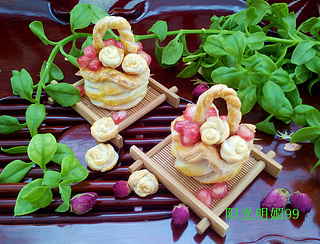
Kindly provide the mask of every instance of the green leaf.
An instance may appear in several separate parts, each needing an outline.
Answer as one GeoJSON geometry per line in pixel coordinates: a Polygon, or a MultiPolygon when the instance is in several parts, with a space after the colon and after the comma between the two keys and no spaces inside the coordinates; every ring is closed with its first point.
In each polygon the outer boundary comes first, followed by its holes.
{"type": "Polygon", "coordinates": [[[301,129],[300,129],[294,133],[290,141],[292,143],[298,142],[311,141],[317,138],[320,134],[320,127],[318,126],[314,126],[316,127],[305,127],[301,129]]]}
{"type": "Polygon", "coordinates": [[[250,86],[248,86],[242,89],[239,89],[237,92],[238,96],[241,101],[241,110],[242,114],[246,114],[250,112],[255,104],[257,100],[256,91],[256,86],[254,85],[250,86]]]}
{"type": "Polygon", "coordinates": [[[177,77],[186,78],[192,77],[194,75],[198,72],[199,66],[196,62],[193,62],[191,63],[184,68],[177,76],[177,77]]]}
{"type": "Polygon", "coordinates": [[[57,143],[55,137],[51,134],[47,133],[49,134],[38,134],[33,137],[30,142],[27,150],[29,158],[34,162],[36,163],[43,169],[48,162],[50,162],[57,149],[57,143]]]}
{"type": "Polygon", "coordinates": [[[304,64],[310,60],[316,55],[316,50],[312,47],[316,44],[315,43],[314,41],[302,41],[297,45],[292,54],[291,60],[293,64],[299,65],[304,64]]]}
{"type": "Polygon", "coordinates": [[[23,195],[24,196],[30,192],[30,191],[36,187],[41,186],[42,182],[42,179],[37,179],[30,182],[21,189],[16,200],[16,203],[14,209],[14,216],[24,215],[27,214],[31,213],[39,209],[39,207],[33,205],[29,202],[23,199],[23,195]]]}
{"type": "Polygon", "coordinates": [[[205,43],[203,47],[205,52],[209,55],[215,57],[220,57],[228,54],[225,49],[224,38],[220,36],[216,35],[210,35],[205,43]]]}
{"type": "Polygon", "coordinates": [[[73,179],[74,184],[83,180],[88,176],[88,172],[87,169],[83,167],[77,159],[73,155],[69,155],[63,159],[61,166],[61,179],[64,180],[69,179],[73,179]]]}
{"type": "Polygon", "coordinates": [[[275,112],[281,108],[284,103],[285,97],[285,96],[281,88],[276,84],[272,82],[266,82],[263,87],[263,98],[264,100],[261,105],[265,110],[271,114],[275,113],[275,112]]]}
{"type": "Polygon", "coordinates": [[[109,15],[104,11],[104,10],[99,7],[96,6],[96,5],[89,3],[88,6],[93,12],[93,16],[92,17],[91,22],[95,24],[101,19],[107,16],[109,15]]]}
{"type": "Polygon", "coordinates": [[[280,86],[284,93],[285,92],[289,92],[295,89],[296,87],[294,80],[292,79],[286,71],[281,68],[276,70],[270,75],[269,81],[271,81],[276,84],[280,86]]]}
{"type": "Polygon", "coordinates": [[[52,159],[52,161],[58,164],[61,164],[63,160],[66,156],[73,155],[74,155],[73,151],[66,145],[61,143],[57,143],[57,149],[52,159]]]}
{"type": "MultiPolygon", "coordinates": [[[[53,80],[59,81],[63,79],[64,77],[63,73],[62,72],[58,66],[53,63],[51,63],[50,68],[48,74],[44,79],[44,82],[47,83],[51,82],[53,80]]],[[[40,79],[41,79],[48,64],[47,65],[47,61],[44,61],[41,68],[40,75],[40,79]]]]}
{"type": "Polygon", "coordinates": [[[239,60],[241,59],[243,54],[246,47],[246,38],[244,34],[242,32],[238,31],[233,34],[226,37],[224,42],[225,48],[226,51],[232,55],[233,55],[239,60]]]}
{"type": "Polygon", "coordinates": [[[320,160],[318,160],[312,169],[311,168],[310,174],[314,172],[313,171],[320,165],[320,160]]]}
{"type": "Polygon", "coordinates": [[[0,117],[0,132],[4,134],[9,134],[18,131],[27,126],[27,123],[20,124],[17,118],[11,116],[3,115],[1,116],[0,117]]]}
{"type": "Polygon", "coordinates": [[[20,160],[14,160],[5,167],[0,175],[0,183],[19,183],[25,176],[29,171],[34,164],[33,162],[29,163],[26,163],[20,160]]]}
{"type": "Polygon", "coordinates": [[[283,22],[283,26],[286,32],[291,38],[295,39],[296,23],[296,17],[294,12],[290,12],[288,15],[282,18],[283,22]]]}
{"type": "Polygon", "coordinates": [[[251,51],[252,50],[259,50],[263,48],[264,46],[265,40],[266,42],[266,37],[265,33],[261,32],[257,32],[249,36],[248,41],[247,39],[247,44],[251,51]]]}
{"type": "Polygon", "coordinates": [[[38,36],[41,41],[46,45],[48,45],[50,42],[47,38],[44,31],[42,22],[38,21],[33,21],[29,26],[30,30],[37,36],[38,36]]]}
{"type": "Polygon", "coordinates": [[[268,134],[272,135],[276,135],[276,131],[274,125],[274,123],[273,122],[269,122],[269,120],[274,116],[272,115],[271,115],[268,117],[263,121],[256,124],[256,128],[261,131],[268,134]]]}
{"type": "Polygon", "coordinates": [[[80,92],[77,88],[70,84],[64,83],[58,83],[54,84],[50,84],[45,87],[45,89],[49,96],[51,97],[57,102],[61,105],[66,107],[69,106],[73,105],[79,101],[80,101],[81,97],[80,92]]]}
{"type": "Polygon", "coordinates": [[[38,208],[43,208],[47,206],[51,203],[53,196],[53,195],[49,187],[47,186],[36,186],[27,193],[22,196],[23,200],[27,201],[28,202],[34,206],[38,208]]]}
{"type": "Polygon", "coordinates": [[[15,146],[17,147],[13,147],[5,149],[1,147],[1,150],[6,153],[12,154],[16,154],[27,153],[27,148],[29,147],[25,146],[15,146]]]}
{"type": "Polygon", "coordinates": [[[178,41],[177,37],[169,42],[167,46],[163,49],[162,58],[162,63],[168,65],[172,65],[178,62],[183,52],[183,44],[178,41]]]}
{"type": "Polygon", "coordinates": [[[311,109],[306,112],[306,120],[309,126],[314,127],[320,126],[320,111],[314,108],[315,109],[311,109]]]}
{"type": "Polygon", "coordinates": [[[37,133],[38,135],[38,129],[44,120],[46,116],[46,112],[45,107],[43,104],[32,104],[27,108],[26,115],[26,122],[28,126],[31,136],[34,137],[37,133]]]}
{"type": "Polygon", "coordinates": [[[82,3],[78,4],[71,10],[70,15],[70,21],[71,31],[73,32],[77,29],[82,29],[90,25],[92,19],[96,19],[92,17],[94,17],[94,14],[91,8],[89,8],[86,4],[82,3]]]}
{"type": "Polygon", "coordinates": [[[15,71],[14,73],[13,71],[13,76],[11,78],[11,85],[13,90],[13,94],[18,95],[23,99],[29,100],[30,102],[34,102],[34,100],[32,96],[33,90],[33,82],[32,78],[28,72],[24,69],[22,69],[21,72],[15,71]]]}
{"type": "Polygon", "coordinates": [[[310,81],[308,85],[308,92],[310,95],[311,97],[312,93],[312,91],[311,93],[313,85],[320,81],[320,76],[319,76],[315,78],[310,81]]]}
{"type": "Polygon", "coordinates": [[[307,62],[305,64],[308,69],[313,72],[319,75],[320,75],[320,56],[318,55],[315,56],[307,62]]]}
{"type": "Polygon", "coordinates": [[[307,121],[306,117],[306,113],[311,110],[315,109],[315,108],[309,105],[299,105],[294,108],[292,118],[294,123],[299,126],[306,126],[308,122],[307,121]]]}
{"type": "Polygon", "coordinates": [[[159,41],[157,38],[155,41],[155,55],[159,63],[162,68],[167,68],[171,67],[176,64],[170,65],[169,65],[162,63],[162,60],[164,47],[159,46],[159,41]]]}
{"type": "Polygon", "coordinates": [[[311,78],[312,76],[312,72],[303,64],[304,65],[300,65],[296,66],[295,71],[295,82],[297,85],[305,82],[311,78]]]}
{"type": "Polygon", "coordinates": [[[302,99],[300,98],[300,94],[297,88],[295,88],[295,89],[289,92],[285,92],[285,95],[286,97],[289,101],[293,108],[294,107],[295,107],[302,104],[302,99]]]}
{"type": "Polygon", "coordinates": [[[146,32],[148,33],[152,32],[153,33],[158,37],[161,42],[166,38],[168,29],[167,24],[165,21],[160,20],[153,24],[153,26],[146,32]]]}
{"type": "Polygon", "coordinates": [[[56,210],[58,212],[65,212],[69,210],[70,205],[71,191],[71,187],[68,185],[59,185],[59,191],[61,195],[63,202],[56,210]]]}
{"type": "Polygon", "coordinates": [[[44,174],[44,176],[43,180],[42,185],[48,186],[50,188],[54,188],[58,186],[61,179],[60,173],[59,172],[50,170],[51,171],[46,171],[44,174]]]}
{"type": "Polygon", "coordinates": [[[215,83],[220,83],[225,84],[230,87],[236,89],[238,89],[241,79],[243,79],[246,74],[246,71],[244,70],[240,70],[236,68],[232,67],[221,67],[214,70],[211,75],[212,79],[215,83]]]}

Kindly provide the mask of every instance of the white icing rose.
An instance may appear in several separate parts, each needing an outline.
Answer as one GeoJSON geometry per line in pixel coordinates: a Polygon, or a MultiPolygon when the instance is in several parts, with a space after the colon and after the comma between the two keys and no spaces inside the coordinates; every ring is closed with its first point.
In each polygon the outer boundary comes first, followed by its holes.
{"type": "Polygon", "coordinates": [[[226,161],[230,163],[236,163],[240,162],[248,156],[250,152],[248,146],[247,142],[239,136],[235,135],[236,136],[232,136],[226,140],[222,143],[220,153],[222,158],[226,161]]]}
{"type": "Polygon", "coordinates": [[[128,180],[128,183],[130,187],[138,196],[143,197],[156,193],[159,187],[158,181],[156,177],[146,169],[136,171],[131,174],[128,180]]]}
{"type": "Polygon", "coordinates": [[[111,68],[117,68],[121,63],[123,59],[124,55],[124,51],[112,45],[105,47],[100,51],[99,56],[99,60],[102,62],[103,66],[111,68]]]}
{"type": "Polygon", "coordinates": [[[207,120],[200,128],[201,138],[202,142],[203,142],[208,145],[218,144],[223,142],[228,137],[230,133],[230,129],[227,121],[215,116],[210,116],[207,120]]]}
{"type": "Polygon", "coordinates": [[[116,164],[118,160],[119,156],[115,151],[113,147],[109,144],[105,144],[101,143],[88,150],[85,156],[85,160],[89,168],[93,170],[104,172],[113,168],[116,164]]]}
{"type": "Polygon", "coordinates": [[[104,117],[104,118],[97,120],[91,127],[91,135],[99,142],[104,142],[109,140],[113,138],[117,135],[118,131],[118,125],[116,125],[111,117],[104,117]]]}
{"type": "Polygon", "coordinates": [[[124,58],[123,62],[122,63],[122,68],[126,73],[130,74],[134,74],[138,75],[143,73],[147,71],[148,70],[148,66],[146,61],[141,55],[137,54],[134,54],[130,53],[132,54],[127,54],[124,58]]]}

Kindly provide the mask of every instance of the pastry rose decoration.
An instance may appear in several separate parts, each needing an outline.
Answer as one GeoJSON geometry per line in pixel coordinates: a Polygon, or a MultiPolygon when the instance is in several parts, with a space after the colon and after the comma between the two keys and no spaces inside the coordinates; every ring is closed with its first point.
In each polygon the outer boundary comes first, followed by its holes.
{"type": "Polygon", "coordinates": [[[115,151],[113,147],[109,144],[105,144],[101,143],[88,150],[85,156],[85,160],[89,168],[93,170],[104,172],[113,168],[116,164],[118,160],[119,156],[115,151]]]}
{"type": "Polygon", "coordinates": [[[138,196],[143,197],[156,193],[158,190],[159,186],[157,178],[151,173],[148,170],[144,169],[142,170],[136,171],[131,174],[128,180],[128,183],[130,187],[138,196]]]}
{"type": "Polygon", "coordinates": [[[118,125],[116,125],[111,117],[106,117],[96,121],[91,127],[91,135],[99,142],[104,142],[116,137],[116,136],[118,132],[118,125]]]}
{"type": "Polygon", "coordinates": [[[250,152],[250,150],[248,150],[248,145],[246,141],[239,136],[232,136],[223,142],[221,146],[221,150],[220,153],[222,158],[226,161],[231,163],[235,163],[240,162],[245,158],[247,157],[250,152]]]}
{"type": "Polygon", "coordinates": [[[102,62],[103,66],[111,68],[117,68],[121,63],[123,59],[124,55],[124,51],[112,45],[105,47],[100,51],[99,56],[99,60],[102,62]]]}
{"type": "Polygon", "coordinates": [[[219,144],[223,142],[229,136],[230,132],[230,130],[229,125],[227,121],[215,116],[210,116],[207,120],[200,128],[201,138],[202,141],[208,145],[219,144]]]}
{"type": "Polygon", "coordinates": [[[122,64],[122,68],[126,73],[130,74],[134,74],[139,75],[147,71],[148,70],[148,66],[146,61],[141,55],[131,53],[133,54],[127,54],[124,59],[122,64]]]}

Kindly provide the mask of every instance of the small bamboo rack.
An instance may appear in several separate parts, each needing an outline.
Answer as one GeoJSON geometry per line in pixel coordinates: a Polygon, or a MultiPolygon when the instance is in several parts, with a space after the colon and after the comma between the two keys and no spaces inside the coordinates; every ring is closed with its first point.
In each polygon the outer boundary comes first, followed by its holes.
{"type": "Polygon", "coordinates": [[[228,195],[221,199],[213,199],[211,208],[209,208],[196,198],[196,192],[202,188],[211,188],[212,184],[201,184],[191,177],[186,176],[174,167],[175,159],[172,155],[171,150],[171,134],[145,154],[135,146],[130,147],[130,154],[135,161],[129,168],[130,172],[136,171],[144,167],[157,176],[160,182],[179,199],[184,203],[196,214],[202,219],[197,225],[196,229],[199,234],[203,234],[209,226],[222,237],[225,236],[229,226],[219,217],[226,209],[246,188],[259,174],[260,172],[264,170],[274,177],[277,178],[282,168],[274,159],[275,154],[272,150],[266,154],[262,153],[257,147],[253,147],[250,157],[244,164],[239,174],[227,182],[229,191],[228,195]]]}
{"type": "MultiPolygon", "coordinates": [[[[179,107],[180,101],[180,97],[175,93],[179,90],[174,86],[168,89],[162,85],[154,79],[150,77],[148,87],[147,93],[143,100],[139,104],[132,108],[126,110],[127,114],[127,118],[118,124],[119,128],[118,132],[120,132],[142,117],[165,101],[175,108],[179,107]]],[[[96,121],[104,117],[110,116],[117,111],[114,111],[98,107],[91,103],[90,99],[87,95],[83,95],[80,101],[71,107],[77,112],[92,125],[96,121]]],[[[117,136],[110,140],[113,144],[119,148],[123,148],[123,139],[121,135],[117,134],[117,136]]],[[[83,79],[73,84],[75,86],[84,85],[84,81],[83,79]]]]}

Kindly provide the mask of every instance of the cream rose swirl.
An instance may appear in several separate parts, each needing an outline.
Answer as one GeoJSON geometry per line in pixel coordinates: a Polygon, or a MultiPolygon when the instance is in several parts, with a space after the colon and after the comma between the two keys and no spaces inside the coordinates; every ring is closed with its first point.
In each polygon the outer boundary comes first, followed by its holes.
{"type": "Polygon", "coordinates": [[[104,172],[113,168],[116,164],[118,160],[119,156],[115,151],[113,147],[109,144],[105,144],[101,143],[91,148],[87,151],[87,152],[85,156],[85,160],[89,168],[93,170],[104,172]]]}
{"type": "Polygon", "coordinates": [[[141,56],[142,55],[130,53],[132,54],[128,54],[124,57],[122,65],[122,69],[127,73],[130,74],[134,74],[138,75],[143,73],[147,71],[148,70],[148,66],[146,60],[141,56]]]}
{"type": "Polygon", "coordinates": [[[124,52],[123,50],[112,45],[105,47],[100,51],[99,56],[99,60],[102,62],[103,66],[111,68],[117,68],[122,62],[124,56],[124,52]]]}
{"type": "Polygon", "coordinates": [[[240,162],[245,158],[247,157],[250,152],[248,146],[247,142],[239,136],[235,135],[236,136],[232,136],[226,140],[222,143],[220,153],[222,158],[226,161],[230,163],[236,163],[240,162]]]}
{"type": "Polygon", "coordinates": [[[141,170],[133,172],[130,176],[128,180],[128,183],[130,187],[138,196],[143,197],[156,193],[158,190],[159,186],[157,178],[151,173],[148,170],[144,169],[145,170],[141,170]]]}
{"type": "Polygon", "coordinates": [[[229,124],[228,124],[227,120],[223,120],[218,117],[214,116],[210,116],[207,120],[200,128],[201,138],[202,142],[203,142],[208,145],[218,144],[223,142],[229,136],[230,132],[229,124]]]}
{"type": "Polygon", "coordinates": [[[97,120],[91,127],[91,135],[99,142],[104,142],[109,140],[113,138],[117,135],[118,131],[118,125],[116,125],[111,117],[104,117],[104,118],[97,120]]]}

